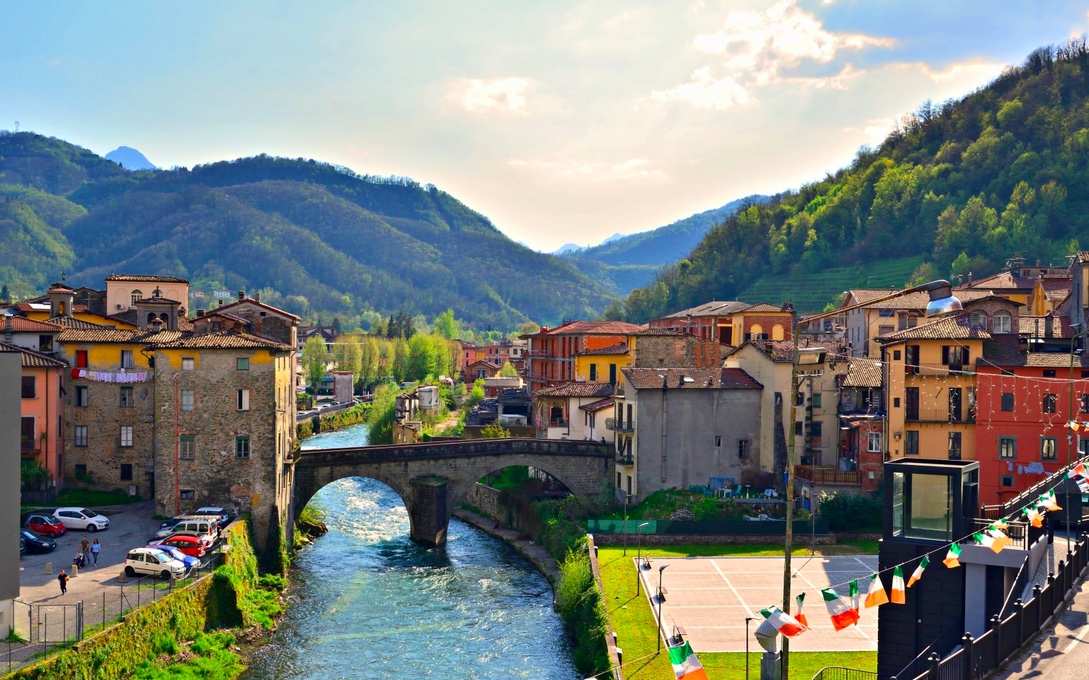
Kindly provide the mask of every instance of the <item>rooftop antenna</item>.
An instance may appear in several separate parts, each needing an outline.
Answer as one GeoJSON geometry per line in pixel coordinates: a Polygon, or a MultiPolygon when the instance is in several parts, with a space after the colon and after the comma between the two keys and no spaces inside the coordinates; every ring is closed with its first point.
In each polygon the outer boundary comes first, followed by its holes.
{"type": "Polygon", "coordinates": [[[15,130],[13,130],[17,133],[18,132],[20,127],[20,123],[19,121],[15,121],[14,124],[15,126],[15,130]]]}

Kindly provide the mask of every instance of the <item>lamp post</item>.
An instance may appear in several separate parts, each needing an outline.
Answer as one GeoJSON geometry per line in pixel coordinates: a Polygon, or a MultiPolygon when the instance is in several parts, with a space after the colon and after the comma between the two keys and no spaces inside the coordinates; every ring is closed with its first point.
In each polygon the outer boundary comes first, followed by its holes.
{"type": "MultiPolygon", "coordinates": [[[[792,337],[793,349],[790,382],[790,418],[788,422],[785,503],[785,542],[783,588],[783,611],[789,612],[791,603],[791,556],[793,545],[794,468],[796,440],[795,431],[797,415],[797,405],[799,353],[799,330],[802,322],[795,311],[792,321],[792,337]]],[[[937,280],[913,287],[893,292],[875,299],[807,317],[805,321],[810,322],[835,316],[917,292],[926,292],[931,297],[925,312],[926,317],[938,317],[960,312],[963,308],[961,302],[953,296],[950,283],[945,280],[937,280]]],[[[789,680],[789,638],[783,637],[781,664],[781,680],[789,680]]],[[[807,363],[823,363],[822,355],[807,363]]]]}
{"type": "MultiPolygon", "coordinates": [[[[1068,472],[1072,463],[1073,453],[1073,431],[1068,424],[1076,420],[1075,411],[1074,389],[1075,385],[1074,373],[1075,347],[1076,340],[1089,333],[1089,326],[1072,335],[1070,345],[1069,386],[1069,402],[1067,436],[1067,466],[1068,472]]],[[[1068,562],[1072,553],[1071,542],[1072,533],[1071,528],[1070,487],[1070,481],[1068,477],[1065,481],[1066,530],[1068,562]]]]}
{"type": "Polygon", "coordinates": [[[657,649],[660,653],[662,636],[661,617],[663,604],[662,585],[662,573],[668,565],[661,565],[658,570],[659,570],[658,601],[657,623],[658,633],[658,642],[657,649]]]}
{"type": "Polygon", "coordinates": [[[638,597],[640,590],[641,572],[643,568],[641,553],[641,530],[645,527],[649,525],[649,522],[643,522],[637,526],[637,559],[636,568],[637,566],[636,594],[638,597]]]}
{"type": "Polygon", "coordinates": [[[623,556],[626,556],[628,531],[627,527],[628,509],[629,500],[632,494],[625,494],[624,499],[624,515],[623,538],[623,556]]]}
{"type": "Polygon", "coordinates": [[[755,620],[755,617],[746,617],[745,620],[746,627],[745,640],[745,674],[746,680],[749,680],[749,625],[751,621],[755,620]]]}

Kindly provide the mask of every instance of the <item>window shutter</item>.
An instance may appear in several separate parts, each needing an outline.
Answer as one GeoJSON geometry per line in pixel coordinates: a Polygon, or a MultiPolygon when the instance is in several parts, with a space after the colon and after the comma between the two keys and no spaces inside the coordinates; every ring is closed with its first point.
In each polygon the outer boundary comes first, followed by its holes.
{"type": "Polygon", "coordinates": [[[950,347],[948,346],[942,346],[942,361],[943,365],[949,365],[949,353],[950,347]]]}

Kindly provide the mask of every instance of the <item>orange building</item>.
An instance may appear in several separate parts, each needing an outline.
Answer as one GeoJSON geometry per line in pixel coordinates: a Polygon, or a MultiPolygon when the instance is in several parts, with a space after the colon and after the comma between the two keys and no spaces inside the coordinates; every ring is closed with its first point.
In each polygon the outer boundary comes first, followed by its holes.
{"type": "Polygon", "coordinates": [[[68,368],[67,364],[41,352],[5,342],[0,344],[0,351],[20,352],[22,364],[21,380],[20,429],[20,447],[22,458],[36,461],[40,467],[48,471],[51,482],[50,487],[54,487],[61,482],[63,467],[62,455],[63,419],[61,394],[64,369],[68,368]]]}
{"type": "Polygon", "coordinates": [[[550,329],[543,326],[538,332],[521,336],[529,342],[526,352],[526,373],[530,396],[537,390],[546,386],[576,380],[576,354],[627,343],[630,336],[642,330],[640,326],[620,321],[575,321],[550,329]]]}

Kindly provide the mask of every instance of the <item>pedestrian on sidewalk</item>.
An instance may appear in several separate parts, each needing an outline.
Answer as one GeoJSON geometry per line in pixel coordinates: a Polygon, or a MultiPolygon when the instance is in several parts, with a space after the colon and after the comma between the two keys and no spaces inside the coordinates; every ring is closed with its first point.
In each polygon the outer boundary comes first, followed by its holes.
{"type": "Polygon", "coordinates": [[[91,549],[91,553],[93,558],[93,562],[96,566],[101,547],[101,545],[96,537],[92,542],[91,549]]]}
{"type": "Polygon", "coordinates": [[[61,595],[66,594],[67,588],[67,584],[69,577],[62,568],[58,575],[58,580],[60,585],[61,595]]]}
{"type": "Polygon", "coordinates": [[[80,549],[83,554],[83,562],[85,563],[90,561],[90,544],[86,536],[84,536],[81,541],[80,545],[80,549]]]}

